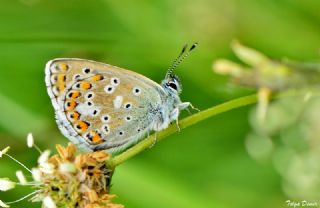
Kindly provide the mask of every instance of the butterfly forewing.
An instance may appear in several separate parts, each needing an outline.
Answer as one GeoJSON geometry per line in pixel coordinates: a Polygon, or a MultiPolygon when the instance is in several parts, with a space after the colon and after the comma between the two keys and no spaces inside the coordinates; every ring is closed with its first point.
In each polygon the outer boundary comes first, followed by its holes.
{"type": "Polygon", "coordinates": [[[136,141],[146,132],[152,123],[154,110],[158,107],[153,105],[161,102],[160,94],[164,92],[159,85],[151,80],[143,76],[133,72],[109,65],[92,61],[77,59],[56,59],[47,63],[46,70],[46,83],[56,114],[58,125],[63,134],[73,142],[88,150],[97,149],[106,149],[112,151],[118,148],[122,149],[126,146],[136,141]]]}

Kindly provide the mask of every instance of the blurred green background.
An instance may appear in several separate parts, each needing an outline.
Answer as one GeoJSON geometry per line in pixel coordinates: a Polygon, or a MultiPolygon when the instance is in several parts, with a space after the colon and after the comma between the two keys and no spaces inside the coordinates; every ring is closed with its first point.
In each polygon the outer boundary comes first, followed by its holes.
{"type": "MultiPolygon", "coordinates": [[[[35,166],[38,155],[35,150],[27,149],[25,139],[28,132],[33,132],[37,143],[43,149],[48,148],[53,150],[56,143],[66,144],[67,140],[58,131],[55,122],[53,109],[44,84],[44,66],[48,60],[58,57],[74,57],[92,59],[136,71],[158,82],[164,77],[166,69],[185,43],[199,42],[199,48],[176,70],[183,83],[182,100],[191,102],[201,110],[231,99],[254,92],[228,84],[228,79],[214,74],[211,68],[213,61],[221,57],[235,59],[228,44],[234,39],[238,39],[244,43],[265,53],[269,56],[275,58],[287,57],[298,60],[318,60],[320,40],[320,1],[310,0],[200,0],[194,1],[171,0],[155,1],[139,0],[133,1],[81,0],[1,0],[0,5],[0,140],[0,147],[12,146],[11,154],[30,167],[35,166]]],[[[118,195],[117,201],[131,208],[168,207],[180,208],[243,207],[285,207],[287,198],[283,193],[281,187],[281,179],[270,162],[258,163],[249,157],[244,146],[244,140],[250,129],[248,122],[249,107],[225,113],[186,129],[157,144],[119,167],[114,175],[112,192],[118,195]]],[[[13,180],[15,171],[22,168],[6,158],[0,158],[0,177],[9,177],[13,180]]],[[[0,194],[0,200],[5,201],[15,200],[31,191],[20,187],[12,191],[0,194]]],[[[24,201],[11,207],[41,207],[24,201]]]]}

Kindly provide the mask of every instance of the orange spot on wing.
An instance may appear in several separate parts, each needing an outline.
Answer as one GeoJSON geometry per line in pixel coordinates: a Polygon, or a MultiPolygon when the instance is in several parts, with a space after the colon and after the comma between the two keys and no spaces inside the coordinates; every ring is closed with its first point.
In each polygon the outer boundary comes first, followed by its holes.
{"type": "Polygon", "coordinates": [[[77,112],[75,110],[72,114],[72,116],[74,120],[78,120],[80,116],[81,115],[77,112]]]}
{"type": "Polygon", "coordinates": [[[96,75],[91,78],[93,81],[98,81],[103,80],[104,77],[101,75],[96,75]]]}
{"type": "Polygon", "coordinates": [[[59,67],[62,71],[66,71],[70,68],[69,67],[67,64],[63,63],[62,62],[59,66],[59,67]]]}
{"type": "Polygon", "coordinates": [[[96,144],[103,142],[102,141],[102,139],[100,135],[96,132],[91,132],[91,133],[93,137],[92,138],[92,142],[96,144]]]}
{"type": "Polygon", "coordinates": [[[77,105],[78,104],[74,101],[68,101],[67,104],[67,110],[70,111],[74,110],[77,105]]]}
{"type": "Polygon", "coordinates": [[[81,94],[79,91],[72,91],[72,95],[70,97],[71,99],[75,99],[79,97],[81,94]]]}
{"type": "Polygon", "coordinates": [[[60,84],[58,87],[59,92],[61,92],[65,89],[65,85],[64,84],[60,84]]]}
{"type": "Polygon", "coordinates": [[[59,74],[57,78],[57,82],[62,83],[64,83],[66,79],[66,75],[64,74],[59,74]]]}
{"type": "Polygon", "coordinates": [[[86,131],[88,129],[89,125],[90,124],[84,121],[80,121],[77,125],[76,128],[82,132],[86,131]]]}
{"type": "Polygon", "coordinates": [[[88,82],[84,82],[86,81],[82,82],[81,83],[81,88],[85,90],[87,90],[91,88],[93,86],[88,82]]]}

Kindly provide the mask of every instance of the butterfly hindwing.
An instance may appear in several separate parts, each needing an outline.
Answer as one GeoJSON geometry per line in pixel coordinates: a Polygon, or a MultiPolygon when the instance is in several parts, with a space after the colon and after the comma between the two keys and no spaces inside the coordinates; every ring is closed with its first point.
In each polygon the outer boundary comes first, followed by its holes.
{"type": "Polygon", "coordinates": [[[103,149],[107,149],[107,151],[114,151],[118,149],[122,149],[141,138],[150,129],[156,104],[161,102],[160,94],[162,93],[162,89],[158,84],[143,76],[133,72],[109,65],[92,61],[77,59],[56,59],[47,63],[46,70],[46,83],[56,114],[58,125],[63,134],[73,142],[88,150],[103,149]]]}

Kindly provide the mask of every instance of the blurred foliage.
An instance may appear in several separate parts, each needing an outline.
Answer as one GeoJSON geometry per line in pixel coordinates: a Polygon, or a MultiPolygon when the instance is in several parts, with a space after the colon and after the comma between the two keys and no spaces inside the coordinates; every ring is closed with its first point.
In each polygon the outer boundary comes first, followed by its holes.
{"type": "Polygon", "coordinates": [[[273,92],[283,91],[290,89],[309,88],[307,87],[317,86],[320,81],[320,63],[303,63],[286,59],[282,60],[274,60],[269,58],[262,53],[258,51],[243,45],[236,41],[234,41],[231,45],[235,54],[240,60],[244,62],[244,65],[239,64],[225,59],[219,59],[214,63],[213,68],[216,73],[226,75],[231,75],[233,83],[254,88],[261,90],[266,88],[273,92]]]}
{"type": "Polygon", "coordinates": [[[251,112],[250,121],[253,131],[247,136],[246,145],[249,154],[254,158],[261,161],[272,158],[275,165],[284,180],[282,185],[286,194],[294,199],[307,200],[314,200],[320,197],[319,193],[320,187],[320,180],[318,159],[320,158],[319,149],[319,116],[318,114],[319,100],[320,63],[312,63],[284,60],[280,61],[272,60],[260,52],[242,45],[238,42],[234,42],[231,47],[235,53],[246,65],[241,65],[231,61],[223,59],[217,60],[213,66],[214,71],[219,74],[230,75],[233,81],[237,84],[251,87],[258,89],[258,103],[256,108],[251,112]],[[279,95],[278,98],[269,105],[271,94],[277,92],[287,92],[288,95],[279,95]],[[292,98],[288,96],[290,91],[292,98]]]}
{"type": "MultiPolygon", "coordinates": [[[[234,60],[235,58],[228,46],[233,39],[238,39],[246,44],[265,52],[270,57],[281,57],[285,54],[292,60],[317,60],[320,41],[319,29],[320,15],[318,11],[320,2],[312,0],[297,1],[293,0],[229,0],[225,1],[211,0],[186,1],[178,0],[151,1],[143,0],[134,1],[84,0],[55,1],[43,0],[2,0],[0,4],[0,65],[2,73],[0,77],[0,128],[1,146],[12,146],[12,154],[31,167],[38,155],[36,151],[26,149],[24,139],[28,131],[33,131],[40,147],[53,149],[55,143],[67,143],[66,139],[59,133],[55,123],[53,109],[46,93],[44,81],[44,65],[48,60],[58,57],[75,57],[93,59],[133,70],[159,82],[164,76],[165,70],[185,42],[199,41],[200,47],[177,71],[183,82],[182,100],[192,102],[196,107],[203,109],[230,99],[251,93],[249,89],[227,84],[225,78],[212,73],[211,68],[212,61],[220,57],[234,60]]],[[[172,138],[158,144],[118,168],[113,179],[113,191],[120,197],[116,200],[130,208],[139,207],[206,207],[283,207],[288,197],[283,194],[281,176],[274,169],[270,162],[258,163],[251,159],[245,150],[245,138],[250,129],[248,119],[248,107],[221,115],[175,134],[172,138]]],[[[0,177],[13,175],[18,166],[10,161],[1,159],[0,164],[1,170],[0,177]]],[[[22,188],[20,192],[0,193],[0,199],[7,201],[14,200],[31,191],[22,188]]],[[[291,197],[297,196],[291,193],[294,178],[288,178],[288,185],[285,192],[291,197]]],[[[293,170],[299,169],[305,160],[298,157],[293,170]]],[[[25,201],[15,207],[36,207],[25,201]]],[[[302,156],[311,160],[315,157],[302,156]]],[[[296,136],[300,132],[290,132],[296,136]]]]}
{"type": "Polygon", "coordinates": [[[248,135],[246,142],[246,146],[249,153],[252,157],[258,160],[262,160],[271,159],[277,170],[283,178],[282,186],[285,193],[290,197],[294,199],[307,200],[314,200],[319,198],[320,182],[320,167],[319,162],[320,156],[319,133],[319,113],[318,111],[320,100],[318,96],[313,96],[310,92],[302,96],[288,98],[284,98],[272,102],[268,109],[266,118],[262,124],[257,119],[256,112],[253,111],[250,118],[253,128],[253,132],[248,135]]]}

